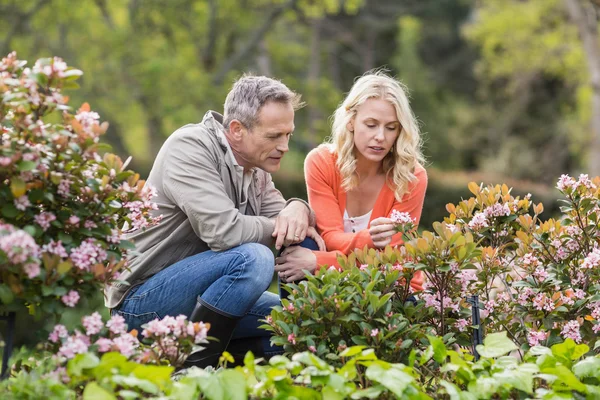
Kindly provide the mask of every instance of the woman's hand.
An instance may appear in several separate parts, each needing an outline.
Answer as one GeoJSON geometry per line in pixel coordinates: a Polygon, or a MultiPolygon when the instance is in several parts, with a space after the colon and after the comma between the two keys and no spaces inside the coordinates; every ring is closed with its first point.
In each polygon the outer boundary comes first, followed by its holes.
{"type": "Polygon", "coordinates": [[[320,251],[326,251],[326,246],[324,241],[322,237],[319,235],[314,227],[308,227],[307,234],[306,232],[306,237],[309,237],[313,239],[317,244],[320,251]]]}
{"type": "Polygon", "coordinates": [[[369,229],[369,233],[375,247],[382,249],[389,245],[393,236],[397,233],[395,229],[395,225],[390,218],[380,217],[373,220],[370,225],[369,229]]]}

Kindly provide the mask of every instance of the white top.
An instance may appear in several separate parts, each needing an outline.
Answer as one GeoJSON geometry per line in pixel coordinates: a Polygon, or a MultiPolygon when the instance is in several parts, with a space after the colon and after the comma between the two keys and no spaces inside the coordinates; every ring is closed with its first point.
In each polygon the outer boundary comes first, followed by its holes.
{"type": "Polygon", "coordinates": [[[355,233],[368,228],[368,225],[372,214],[372,210],[365,214],[361,216],[354,217],[350,217],[345,209],[343,220],[344,220],[344,233],[355,233]]]}

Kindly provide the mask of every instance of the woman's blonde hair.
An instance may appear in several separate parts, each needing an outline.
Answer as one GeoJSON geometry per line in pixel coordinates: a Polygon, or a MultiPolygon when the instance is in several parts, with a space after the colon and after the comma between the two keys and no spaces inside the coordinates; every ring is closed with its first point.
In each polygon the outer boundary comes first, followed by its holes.
{"type": "Polygon", "coordinates": [[[416,180],[414,173],[416,167],[424,162],[421,150],[421,140],[418,123],[410,107],[406,92],[407,90],[403,84],[380,70],[368,72],[356,80],[352,88],[344,100],[334,113],[333,119],[331,140],[334,150],[337,154],[337,166],[340,172],[344,190],[348,191],[358,186],[358,175],[356,171],[356,157],[354,153],[354,133],[348,129],[348,125],[356,116],[358,107],[371,98],[385,99],[391,103],[394,107],[401,126],[399,135],[391,151],[385,157],[382,162],[387,181],[392,183],[395,196],[399,201],[407,191],[409,182],[416,180]]]}

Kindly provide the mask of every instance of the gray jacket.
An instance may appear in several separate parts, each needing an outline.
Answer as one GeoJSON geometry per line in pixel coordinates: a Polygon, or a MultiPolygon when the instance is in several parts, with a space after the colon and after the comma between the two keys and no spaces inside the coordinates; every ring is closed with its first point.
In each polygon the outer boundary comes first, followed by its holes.
{"type": "Polygon", "coordinates": [[[159,192],[153,200],[159,205],[155,215],[162,215],[161,223],[132,233],[127,238],[134,242],[138,255],[129,258],[129,268],[123,272],[119,278],[124,283],[115,283],[105,289],[105,305],[112,309],[121,303],[130,288],[143,282],[158,272],[182,259],[207,250],[221,251],[246,243],[260,243],[270,246],[273,242],[274,217],[287,205],[280,192],[275,188],[269,173],[255,167],[244,180],[243,167],[238,165],[227,142],[220,114],[209,110],[200,124],[189,124],[175,131],[165,142],[157,156],[147,181],[159,192]]]}

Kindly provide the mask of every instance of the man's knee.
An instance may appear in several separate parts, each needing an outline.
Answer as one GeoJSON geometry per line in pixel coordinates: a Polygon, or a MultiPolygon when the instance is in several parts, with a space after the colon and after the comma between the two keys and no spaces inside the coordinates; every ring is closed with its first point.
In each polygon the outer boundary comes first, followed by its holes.
{"type": "Polygon", "coordinates": [[[242,255],[246,264],[246,268],[253,273],[249,276],[257,281],[257,284],[264,284],[262,283],[270,284],[274,271],[274,265],[275,261],[273,252],[267,247],[261,244],[255,243],[247,243],[236,248],[242,255]]]}

